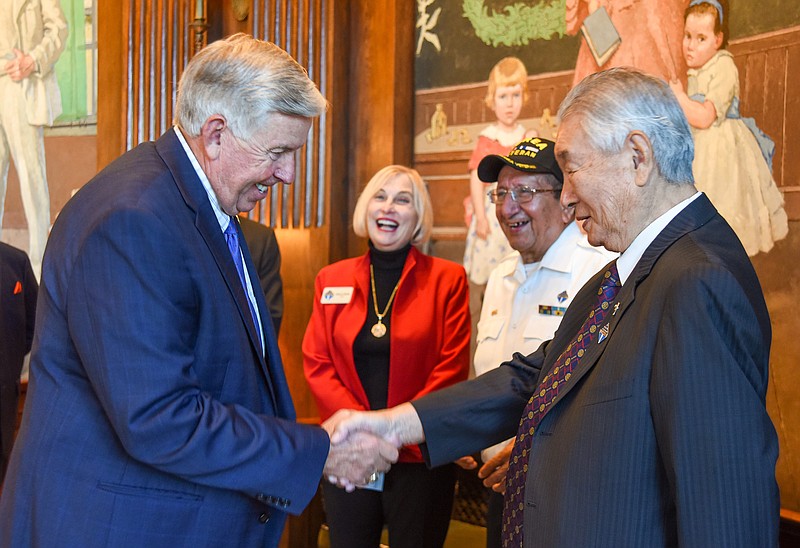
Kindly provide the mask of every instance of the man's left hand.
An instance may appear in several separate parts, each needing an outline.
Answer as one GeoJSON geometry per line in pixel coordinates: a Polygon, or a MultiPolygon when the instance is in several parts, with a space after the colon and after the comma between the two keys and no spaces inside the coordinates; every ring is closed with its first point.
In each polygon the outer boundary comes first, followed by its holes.
{"type": "Polygon", "coordinates": [[[514,446],[514,442],[512,439],[500,452],[490,459],[479,469],[478,474],[479,478],[483,479],[483,484],[494,491],[503,494],[505,493],[506,483],[506,475],[508,470],[510,457],[514,446]]]}
{"type": "Polygon", "coordinates": [[[18,49],[14,48],[13,50],[14,58],[5,63],[4,70],[6,73],[13,81],[18,82],[26,78],[32,74],[36,68],[36,62],[30,55],[25,53],[18,49]]]}

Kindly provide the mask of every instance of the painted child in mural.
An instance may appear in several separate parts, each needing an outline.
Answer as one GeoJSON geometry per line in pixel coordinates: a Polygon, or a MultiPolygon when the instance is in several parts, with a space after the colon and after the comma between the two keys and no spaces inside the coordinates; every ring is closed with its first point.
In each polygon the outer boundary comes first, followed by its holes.
{"type": "Polygon", "coordinates": [[[489,74],[486,104],[495,113],[497,120],[481,131],[468,165],[470,176],[470,194],[473,213],[467,237],[464,259],[464,266],[472,283],[485,286],[490,273],[503,257],[512,251],[500,227],[495,214],[495,207],[490,201],[487,193],[494,189],[495,183],[487,184],[480,181],[477,175],[477,166],[486,155],[492,154],[505,155],[522,139],[536,136],[536,131],[528,130],[517,121],[524,103],[527,99],[527,72],[523,63],[516,57],[506,57],[494,65],[489,74]]]}
{"type": "Polygon", "coordinates": [[[785,237],[788,232],[788,221],[783,206],[783,197],[771,175],[772,142],[757,129],[754,123],[749,128],[739,114],[739,88],[738,71],[730,53],[723,48],[724,36],[722,24],[725,13],[718,0],[692,0],[686,11],[683,50],[689,68],[687,90],[676,80],[670,84],[692,127],[695,141],[695,155],[693,170],[697,188],[706,193],[720,213],[732,227],[750,256],[771,250],[774,242],[785,237]]]}
{"type": "Polygon", "coordinates": [[[566,0],[566,34],[577,36],[586,17],[601,7],[605,8],[621,38],[619,48],[602,67],[598,66],[586,42],[582,39],[576,63],[573,84],[577,84],[587,75],[616,66],[631,66],[667,81],[683,77],[686,67],[681,51],[681,42],[683,27],[683,12],[689,0],[566,0]]]}
{"type": "Polygon", "coordinates": [[[19,177],[21,195],[29,233],[29,246],[28,251],[34,272],[38,280],[41,270],[41,264],[50,225],[50,198],[47,184],[43,126],[52,124],[61,111],[61,98],[53,65],[64,50],[67,34],[67,22],[58,0],[30,0],[30,1],[0,2],[0,70],[0,150],[0,229],[2,224],[8,170],[12,158],[19,177]]]}

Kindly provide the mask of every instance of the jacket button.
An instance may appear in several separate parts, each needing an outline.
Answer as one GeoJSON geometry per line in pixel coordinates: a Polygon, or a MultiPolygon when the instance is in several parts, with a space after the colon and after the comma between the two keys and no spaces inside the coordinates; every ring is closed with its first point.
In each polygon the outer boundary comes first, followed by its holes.
{"type": "Polygon", "coordinates": [[[258,520],[261,524],[265,524],[269,521],[270,517],[269,513],[265,512],[259,515],[258,520]]]}

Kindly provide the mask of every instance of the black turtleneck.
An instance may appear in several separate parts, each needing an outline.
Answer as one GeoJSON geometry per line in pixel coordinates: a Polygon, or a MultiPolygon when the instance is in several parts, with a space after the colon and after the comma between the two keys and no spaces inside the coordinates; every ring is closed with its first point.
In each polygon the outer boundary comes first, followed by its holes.
{"type": "MultiPolygon", "coordinates": [[[[382,321],[386,328],[386,334],[380,338],[373,337],[371,327],[378,322],[370,286],[368,290],[367,317],[366,321],[354,342],[353,349],[355,367],[364,389],[371,409],[385,409],[387,404],[390,357],[391,317],[399,295],[395,295],[395,299],[382,321]]],[[[379,311],[383,312],[396,285],[399,281],[409,252],[411,248],[411,243],[396,251],[379,251],[369,241],[369,253],[375,279],[375,286],[379,311]]]]}

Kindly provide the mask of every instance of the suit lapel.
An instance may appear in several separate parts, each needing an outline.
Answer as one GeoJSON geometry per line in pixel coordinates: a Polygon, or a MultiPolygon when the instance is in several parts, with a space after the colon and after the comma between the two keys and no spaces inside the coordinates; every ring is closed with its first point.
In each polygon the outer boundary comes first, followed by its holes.
{"type": "MultiPolygon", "coordinates": [[[[185,202],[195,215],[195,225],[214,259],[237,306],[240,318],[244,325],[259,361],[271,399],[274,408],[276,404],[273,381],[269,372],[264,354],[261,350],[261,339],[253,322],[246,295],[223,234],[206,193],[173,128],[156,141],[156,149],[168,167],[185,202]]],[[[249,252],[244,251],[247,269],[252,281],[252,261],[249,256],[249,252]]],[[[263,309],[259,303],[259,311],[264,324],[264,314],[263,309]]],[[[240,243],[245,241],[239,228],[240,243]]],[[[258,303],[258,291],[254,291],[258,303]]],[[[247,245],[239,245],[245,250],[247,245]]],[[[260,287],[257,283],[254,287],[260,287]]]]}
{"type": "MultiPolygon", "coordinates": [[[[612,312],[598,329],[608,324],[608,334],[603,341],[595,340],[586,351],[572,377],[565,387],[561,389],[551,405],[545,413],[554,407],[594,366],[599,360],[609,341],[614,334],[616,327],[628,308],[633,304],[638,286],[649,274],[660,256],[676,241],[684,235],[697,229],[712,219],[716,212],[713,206],[705,195],[701,195],[692,202],[667,225],[646,250],[612,304],[612,312]]],[[[558,346],[563,349],[571,340],[586,318],[589,308],[593,303],[602,279],[602,271],[585,286],[592,287],[591,299],[582,299],[581,306],[576,309],[576,314],[570,319],[569,340],[558,346]]],[[[551,369],[557,355],[548,360],[548,367],[544,373],[551,369]]],[[[563,321],[568,321],[566,315],[563,321]]]]}

